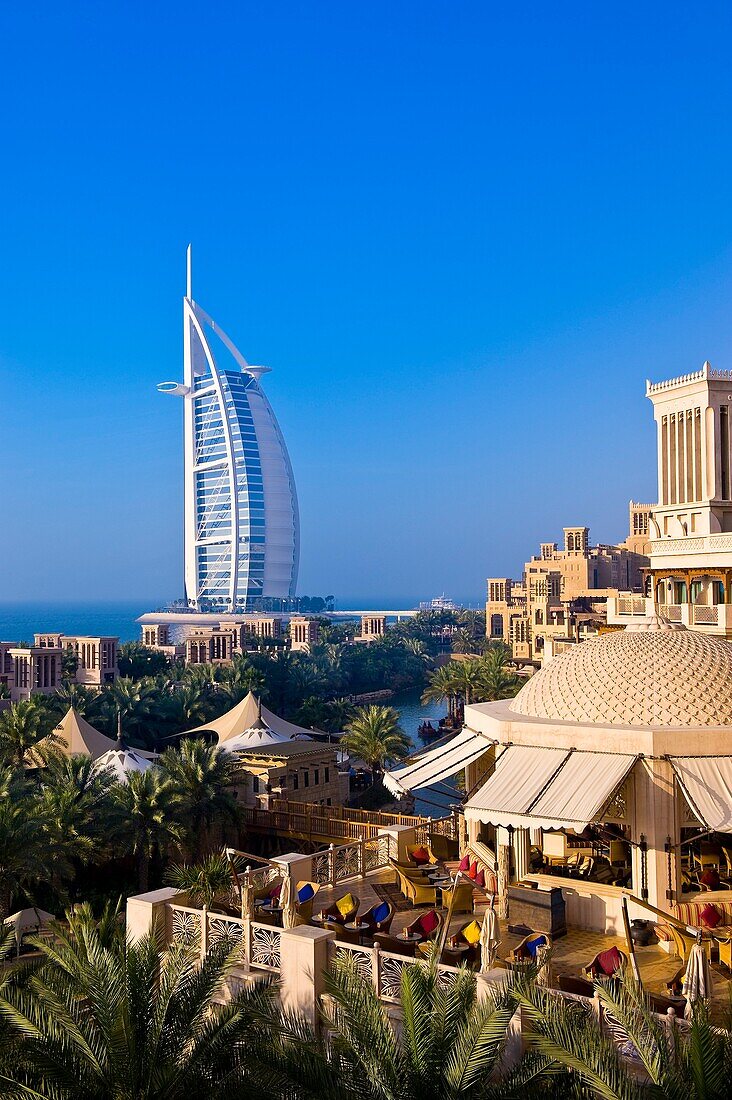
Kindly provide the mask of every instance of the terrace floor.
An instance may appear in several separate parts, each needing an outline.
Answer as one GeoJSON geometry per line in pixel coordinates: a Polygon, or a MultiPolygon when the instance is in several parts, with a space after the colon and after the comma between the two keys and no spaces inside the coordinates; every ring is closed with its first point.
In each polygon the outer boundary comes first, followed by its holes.
{"type": "MultiPolygon", "coordinates": [[[[552,968],[555,974],[577,977],[583,977],[583,968],[589,964],[597,953],[615,945],[627,954],[627,947],[624,937],[610,936],[569,926],[567,935],[554,940],[552,956],[552,968]]],[[[391,868],[372,872],[362,879],[353,878],[334,887],[321,887],[315,899],[314,912],[318,912],[349,892],[360,899],[360,911],[364,911],[384,898],[384,891],[378,888],[394,883],[395,875],[391,868]]],[[[658,943],[644,947],[636,947],[635,951],[644,987],[649,993],[667,994],[666,984],[683,966],[678,955],[665,951],[658,943]]],[[[713,1012],[720,1021],[729,1009],[732,974],[717,962],[712,961],[714,984],[713,1012]]],[[[421,913],[427,910],[428,905],[395,911],[390,933],[395,937],[421,913]]],[[[508,931],[507,922],[500,922],[501,942],[498,949],[498,959],[506,959],[523,937],[508,931]]],[[[453,916],[450,924],[449,935],[453,934],[472,918],[467,914],[461,913],[453,916]]],[[[488,903],[485,895],[477,892],[474,914],[477,920],[481,920],[488,903]]]]}

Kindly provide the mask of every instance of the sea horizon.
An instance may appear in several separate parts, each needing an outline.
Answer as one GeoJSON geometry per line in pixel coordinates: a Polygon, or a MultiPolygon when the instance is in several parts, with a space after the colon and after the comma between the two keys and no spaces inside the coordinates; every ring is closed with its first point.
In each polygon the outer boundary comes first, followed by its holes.
{"type": "MultiPolygon", "coordinates": [[[[136,621],[139,616],[163,607],[164,601],[128,599],[111,601],[53,600],[6,600],[0,601],[0,641],[31,641],[35,632],[61,632],[72,634],[117,636],[123,642],[140,639],[140,626],[136,621]]],[[[434,597],[408,598],[383,599],[348,598],[336,599],[336,610],[410,610],[434,597]]],[[[471,601],[454,598],[457,604],[482,610],[482,604],[474,597],[471,601]]]]}

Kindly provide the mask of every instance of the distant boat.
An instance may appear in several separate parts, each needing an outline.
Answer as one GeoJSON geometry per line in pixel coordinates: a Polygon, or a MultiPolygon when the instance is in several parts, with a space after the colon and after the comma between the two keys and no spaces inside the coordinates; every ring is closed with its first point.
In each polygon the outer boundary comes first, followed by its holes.
{"type": "Polygon", "coordinates": [[[447,597],[443,594],[434,598],[428,602],[421,602],[419,606],[419,611],[456,611],[460,609],[451,598],[447,597]]]}
{"type": "Polygon", "coordinates": [[[418,729],[418,735],[421,741],[426,744],[431,742],[443,736],[443,731],[434,727],[430,721],[426,721],[421,724],[418,729]]]}

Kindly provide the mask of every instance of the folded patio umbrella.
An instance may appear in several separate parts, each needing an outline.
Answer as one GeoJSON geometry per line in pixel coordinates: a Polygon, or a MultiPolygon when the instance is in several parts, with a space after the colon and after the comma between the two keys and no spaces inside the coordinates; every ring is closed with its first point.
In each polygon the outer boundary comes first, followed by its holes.
{"type": "Polygon", "coordinates": [[[693,1005],[698,1002],[710,1003],[712,993],[712,981],[711,970],[705,949],[701,943],[697,942],[692,946],[683,980],[683,995],[686,999],[685,1017],[690,1018],[693,1014],[693,1005]]]}
{"type": "Polygon", "coordinates": [[[483,920],[480,939],[481,955],[481,972],[486,972],[492,968],[495,961],[497,949],[500,943],[497,915],[491,906],[485,913],[483,920]]]}
{"type": "Polygon", "coordinates": [[[282,924],[283,928],[288,929],[295,927],[296,921],[296,909],[292,889],[290,871],[289,867],[286,867],[283,878],[282,886],[280,891],[279,902],[282,914],[282,924]]]}

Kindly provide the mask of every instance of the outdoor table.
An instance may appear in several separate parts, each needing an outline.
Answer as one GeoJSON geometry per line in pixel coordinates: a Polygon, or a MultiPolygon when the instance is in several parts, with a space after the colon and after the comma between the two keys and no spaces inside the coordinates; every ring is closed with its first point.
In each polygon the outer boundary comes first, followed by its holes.
{"type": "Polygon", "coordinates": [[[414,943],[421,942],[424,938],[421,933],[410,933],[406,935],[402,932],[391,937],[396,941],[403,941],[406,943],[414,943]]]}
{"type": "Polygon", "coordinates": [[[321,924],[327,921],[332,921],[335,919],[333,917],[328,915],[321,911],[312,915],[311,921],[321,924]]]}
{"type": "Polygon", "coordinates": [[[363,943],[363,939],[364,933],[370,929],[369,922],[357,921],[345,923],[344,927],[349,930],[358,933],[360,943],[363,943]]]}
{"type": "Polygon", "coordinates": [[[459,965],[462,960],[461,956],[466,955],[471,948],[466,944],[451,945],[447,944],[443,949],[442,960],[449,965],[459,965]],[[452,961],[449,960],[452,955],[452,961]]]}

